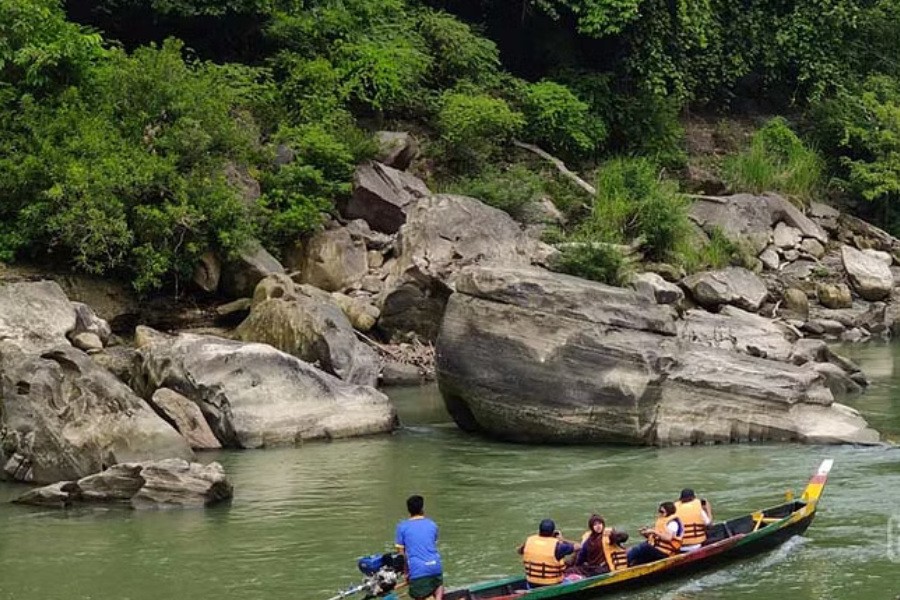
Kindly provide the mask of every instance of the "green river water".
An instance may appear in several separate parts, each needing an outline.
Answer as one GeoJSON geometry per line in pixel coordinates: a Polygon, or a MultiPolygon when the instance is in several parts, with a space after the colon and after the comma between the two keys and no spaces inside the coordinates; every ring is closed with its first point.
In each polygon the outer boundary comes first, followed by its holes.
{"type": "MultiPolygon", "coordinates": [[[[900,449],[763,445],[670,448],[574,447],[536,447],[495,443],[461,433],[449,420],[434,387],[393,391],[405,428],[391,436],[313,444],[294,449],[203,454],[201,460],[221,460],[236,486],[232,504],[207,510],[137,512],[120,509],[81,509],[64,512],[14,506],[6,502],[23,488],[0,483],[0,600],[325,600],[343,586],[357,582],[354,557],[387,549],[410,492],[426,496],[426,512],[439,522],[447,583],[452,587],[516,572],[521,568],[514,548],[549,515],[569,538],[579,536],[590,512],[600,511],[612,525],[632,532],[651,521],[657,501],[674,498],[682,487],[690,486],[712,501],[717,517],[729,517],[779,502],[789,487],[798,493],[823,457],[836,459],[818,516],[808,532],[769,554],[707,574],[615,598],[687,600],[742,599],[896,599],[900,592],[900,449]]],[[[868,345],[843,349],[863,366],[874,382],[867,394],[850,401],[893,440],[900,439],[900,346],[868,345]]]]}

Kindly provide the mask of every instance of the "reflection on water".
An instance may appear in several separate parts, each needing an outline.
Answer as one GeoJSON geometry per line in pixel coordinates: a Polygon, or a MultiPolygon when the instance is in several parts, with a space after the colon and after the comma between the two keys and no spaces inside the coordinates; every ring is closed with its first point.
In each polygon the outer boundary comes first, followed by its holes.
{"type": "MultiPolygon", "coordinates": [[[[354,557],[388,548],[396,521],[404,517],[405,499],[411,492],[425,495],[427,512],[439,522],[448,584],[454,586],[513,573],[521,568],[514,550],[544,517],[553,517],[567,536],[578,537],[590,512],[601,512],[613,526],[630,530],[634,542],[638,526],[652,522],[655,505],[688,485],[711,499],[720,519],[780,501],[787,487],[798,492],[823,456],[834,456],[836,463],[819,515],[807,534],[768,555],[712,573],[626,596],[641,599],[705,600],[743,598],[893,598],[900,593],[900,569],[887,558],[887,521],[900,507],[894,498],[900,491],[900,451],[885,448],[817,447],[786,445],[722,446],[665,449],[612,447],[535,447],[491,442],[459,432],[448,419],[434,387],[393,392],[405,427],[394,435],[310,444],[294,449],[203,454],[203,460],[221,460],[235,483],[236,496],[230,505],[203,511],[137,512],[89,509],[59,512],[0,504],[0,600],[146,600],[190,598],[290,600],[323,600],[357,579],[354,557]]],[[[851,402],[879,425],[900,434],[900,413],[892,396],[894,348],[866,346],[853,356],[874,378],[870,393],[851,402]]],[[[14,497],[22,488],[0,485],[0,501],[14,497]]]]}

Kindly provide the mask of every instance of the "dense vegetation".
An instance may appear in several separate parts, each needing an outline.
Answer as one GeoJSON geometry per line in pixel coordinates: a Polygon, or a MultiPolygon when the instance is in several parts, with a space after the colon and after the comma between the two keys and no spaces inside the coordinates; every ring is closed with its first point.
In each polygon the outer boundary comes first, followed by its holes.
{"type": "Polygon", "coordinates": [[[745,149],[716,166],[734,190],[779,190],[801,203],[830,196],[897,233],[900,225],[900,0],[685,1],[637,0],[107,0],[0,0],[0,260],[52,257],[88,271],[123,275],[143,291],[179,285],[207,249],[227,255],[255,236],[273,251],[313,230],[349,189],[354,165],[374,152],[371,131],[391,127],[411,128],[424,140],[426,156],[418,170],[434,187],[471,193],[525,220],[534,201],[548,195],[569,217],[565,228],[550,233],[564,250],[563,269],[602,280],[618,280],[627,265],[619,249],[630,242],[647,258],[697,268],[740,260],[740,252],[715,235],[697,251],[676,180],[686,160],[682,117],[688,112],[721,115],[787,115],[766,122],[745,149]],[[587,198],[511,141],[535,143],[584,173],[596,173],[597,197],[587,198]]]}

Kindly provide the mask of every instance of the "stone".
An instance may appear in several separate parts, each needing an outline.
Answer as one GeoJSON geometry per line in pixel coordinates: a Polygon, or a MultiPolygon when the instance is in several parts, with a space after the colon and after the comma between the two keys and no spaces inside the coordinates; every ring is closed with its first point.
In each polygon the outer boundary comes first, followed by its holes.
{"type": "Polygon", "coordinates": [[[851,284],[856,292],[863,298],[870,301],[884,299],[890,296],[893,286],[893,278],[889,266],[880,260],[850,246],[844,245],[841,249],[841,258],[851,284]]]}
{"type": "Polygon", "coordinates": [[[216,437],[224,446],[234,448],[254,448],[297,444],[308,440],[344,438],[392,431],[396,425],[396,411],[388,398],[372,387],[349,384],[267,344],[249,343],[201,335],[183,334],[176,336],[167,336],[140,348],[135,389],[148,396],[161,387],[175,390],[199,406],[216,437]]]}
{"type": "Polygon", "coordinates": [[[82,332],[96,335],[104,346],[108,343],[112,335],[112,331],[111,327],[107,321],[97,316],[91,307],[86,304],[79,302],[71,302],[72,305],[75,310],[76,318],[75,328],[67,334],[70,339],[74,336],[82,332]]]}
{"type": "Polygon", "coordinates": [[[850,289],[846,284],[840,283],[836,284],[820,283],[817,286],[817,296],[819,303],[828,308],[833,309],[841,309],[851,307],[853,303],[850,289]]]}
{"type": "Polygon", "coordinates": [[[866,249],[862,250],[863,254],[867,255],[885,264],[886,266],[891,267],[893,263],[893,258],[891,254],[887,252],[882,251],[873,249],[866,249]]]}
{"type": "Polygon", "coordinates": [[[800,250],[810,256],[818,260],[822,258],[826,253],[826,249],[819,241],[812,238],[804,238],[800,245],[800,250]]]}
{"type": "Polygon", "coordinates": [[[63,508],[74,505],[100,504],[104,505],[117,504],[126,505],[136,509],[163,508],[185,508],[209,506],[231,498],[233,494],[233,486],[228,480],[221,465],[216,462],[204,465],[179,459],[164,460],[117,464],[101,472],[73,481],[66,481],[29,491],[15,499],[15,503],[63,508]]]}
{"type": "Polygon", "coordinates": [[[842,342],[855,343],[870,337],[869,333],[864,330],[860,328],[854,328],[845,331],[840,335],[840,339],[842,342]]]}
{"type": "Polygon", "coordinates": [[[49,280],[34,282],[0,283],[0,340],[12,345],[25,352],[40,352],[67,343],[66,333],[74,330],[76,325],[76,310],[57,283],[49,280]]]}
{"type": "Polygon", "coordinates": [[[396,235],[390,235],[375,231],[372,231],[368,224],[363,219],[356,219],[347,223],[346,228],[353,238],[363,240],[368,250],[378,250],[384,253],[394,244],[396,235]]]}
{"type": "Polygon", "coordinates": [[[380,277],[376,275],[366,275],[360,282],[360,289],[373,294],[380,294],[383,289],[383,283],[380,277]]]}
{"type": "Polygon", "coordinates": [[[408,132],[378,131],[375,135],[375,139],[378,146],[378,150],[375,159],[385,165],[402,171],[406,170],[419,154],[419,144],[415,137],[408,132]]]}
{"type": "Polygon", "coordinates": [[[725,269],[698,273],[685,278],[681,282],[697,303],[707,308],[715,309],[724,304],[730,304],[751,311],[758,311],[769,294],[764,282],[757,276],[746,269],[739,267],[730,267],[725,269]]]}
{"type": "Polygon", "coordinates": [[[112,346],[104,348],[102,352],[98,352],[90,355],[90,357],[96,364],[110,372],[118,379],[130,387],[132,365],[137,351],[128,346],[112,346]]]}
{"type": "Polygon", "coordinates": [[[689,342],[738,353],[781,361],[788,361],[794,350],[794,341],[799,337],[793,330],[782,323],[732,306],[726,306],[718,313],[710,313],[703,310],[687,310],[677,325],[678,337],[689,342]]]}
{"type": "Polygon", "coordinates": [[[789,288],[784,291],[782,310],[804,320],[809,314],[809,305],[808,298],[805,292],[796,288],[789,288]]]}
{"type": "Polygon", "coordinates": [[[155,390],[149,403],[156,408],[157,412],[166,418],[185,439],[192,449],[218,449],[222,446],[211,430],[198,406],[182,395],[168,388],[160,388],[155,390]]]}
{"type": "Polygon", "coordinates": [[[724,315],[714,346],[685,337],[678,331],[677,314],[670,306],[656,304],[631,291],[528,268],[479,266],[466,268],[457,279],[457,292],[450,297],[436,349],[438,382],[449,413],[462,429],[509,441],[533,443],[594,443],[669,444],[780,440],[784,441],[877,443],[878,435],[861,418],[837,407],[822,375],[805,368],[727,348],[740,338],[742,329],[729,334],[724,315]]]}
{"type": "Polygon", "coordinates": [[[793,262],[800,258],[800,252],[795,249],[790,249],[784,251],[783,255],[786,262],[793,262]]]}
{"type": "Polygon", "coordinates": [[[794,249],[800,244],[802,234],[800,230],[794,227],[789,226],[783,222],[778,222],[774,229],[773,238],[773,242],[776,247],[784,249],[794,249]]]}
{"type": "Polygon", "coordinates": [[[253,296],[256,285],[264,278],[270,275],[284,273],[284,267],[255,240],[251,240],[224,266],[220,283],[222,292],[233,299],[253,296]]]}
{"type": "Polygon", "coordinates": [[[88,353],[93,353],[103,351],[103,344],[99,336],[94,333],[86,332],[82,332],[72,337],[71,342],[73,346],[88,353]]]}
{"type": "Polygon", "coordinates": [[[371,303],[360,298],[354,298],[341,293],[333,292],[332,297],[337,305],[339,306],[354,328],[359,331],[366,332],[373,328],[380,314],[380,310],[371,303]]]}
{"type": "Polygon", "coordinates": [[[808,332],[814,335],[823,335],[828,338],[837,339],[845,331],[846,326],[839,321],[830,319],[812,319],[804,324],[803,329],[808,332]]]}
{"type": "Polygon", "coordinates": [[[387,361],[384,365],[381,376],[381,384],[384,386],[406,386],[421,385],[423,381],[423,376],[420,370],[417,366],[393,361],[387,361]]]}
{"type": "Polygon", "coordinates": [[[769,246],[759,254],[759,258],[766,270],[777,271],[780,264],[780,258],[777,251],[773,246],[769,246]]]}
{"type": "Polygon", "coordinates": [[[211,251],[206,251],[200,258],[194,270],[192,278],[193,283],[201,290],[208,293],[213,293],[217,291],[221,276],[221,263],[216,255],[211,251]]]}
{"type": "Polygon", "coordinates": [[[367,252],[367,260],[368,268],[374,270],[380,269],[384,263],[384,255],[380,252],[376,250],[371,250],[367,252]]]}
{"type": "Polygon", "coordinates": [[[659,275],[655,273],[643,272],[633,276],[630,282],[630,286],[640,294],[650,299],[659,304],[670,304],[678,306],[682,304],[684,299],[684,292],[676,285],[665,280],[659,275]]]}
{"type": "Polygon", "coordinates": [[[321,231],[314,235],[304,246],[304,259],[299,268],[299,283],[306,283],[329,292],[342,291],[351,287],[369,272],[366,247],[362,239],[354,239],[346,228],[321,231]]]}
{"type": "Polygon", "coordinates": [[[260,282],[256,289],[250,314],[235,330],[236,337],[242,341],[265,343],[308,362],[317,364],[324,370],[349,383],[372,386],[376,385],[378,372],[377,357],[372,349],[359,341],[350,322],[341,308],[330,294],[308,285],[297,285],[285,275],[273,275],[260,282]]]}
{"type": "Polygon", "coordinates": [[[373,161],[369,161],[359,166],[355,173],[351,198],[340,208],[343,215],[349,219],[362,219],[374,230],[389,234],[397,232],[406,220],[407,213],[420,199],[431,195],[430,191],[421,180],[404,172],[373,161]]]}
{"type": "Polygon", "coordinates": [[[0,399],[0,428],[5,432],[0,451],[0,464],[7,465],[13,456],[17,456],[14,468],[5,468],[6,476],[16,481],[46,483],[79,478],[96,472],[115,463],[172,457],[191,459],[193,455],[183,438],[126,385],[83,353],[66,344],[36,356],[4,351],[0,399]]]}
{"type": "Polygon", "coordinates": [[[252,300],[249,298],[240,298],[230,302],[216,306],[215,312],[218,317],[228,317],[237,314],[245,313],[249,311],[252,305],[252,300]]]}

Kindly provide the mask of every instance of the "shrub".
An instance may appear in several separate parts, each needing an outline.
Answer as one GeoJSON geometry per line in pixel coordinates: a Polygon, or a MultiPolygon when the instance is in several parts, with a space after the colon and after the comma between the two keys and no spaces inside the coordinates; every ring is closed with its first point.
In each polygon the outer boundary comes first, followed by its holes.
{"type": "Polygon", "coordinates": [[[478,35],[472,31],[471,27],[445,12],[426,10],[419,14],[418,28],[428,47],[433,60],[430,77],[432,85],[443,87],[448,87],[460,81],[469,81],[483,88],[489,88],[497,84],[500,64],[498,49],[492,41],[478,35]]]}
{"type": "Polygon", "coordinates": [[[805,145],[791,129],[783,118],[778,117],[769,121],[753,136],[749,149],[737,155],[726,159],[723,166],[724,176],[732,189],[759,193],[767,191],[780,192],[797,201],[806,202],[814,197],[820,186],[824,164],[816,152],[805,145]]]}
{"type": "Polygon", "coordinates": [[[559,271],[580,277],[612,285],[621,285],[626,278],[627,274],[626,264],[622,254],[614,245],[576,236],[560,245],[560,255],[556,267],[559,271]]]}
{"type": "Polygon", "coordinates": [[[599,118],[589,112],[589,106],[583,102],[566,86],[550,81],[543,81],[525,86],[522,104],[527,124],[525,128],[526,138],[572,157],[586,156],[594,153],[606,135],[605,126],[599,118]]]}
{"type": "Polygon", "coordinates": [[[341,73],[343,94],[350,99],[366,107],[379,111],[394,111],[417,103],[422,80],[430,67],[431,57],[423,51],[424,42],[409,32],[399,35],[387,34],[340,45],[335,58],[337,69],[341,73]]]}
{"type": "Polygon", "coordinates": [[[442,99],[442,107],[438,115],[437,124],[441,135],[453,157],[471,161],[487,160],[497,153],[498,147],[509,142],[517,135],[524,125],[524,119],[521,114],[512,110],[504,100],[481,94],[474,95],[458,92],[447,92],[442,99]]]}
{"type": "Polygon", "coordinates": [[[528,207],[541,198],[543,191],[543,183],[540,176],[521,165],[513,165],[503,171],[495,167],[488,167],[475,177],[458,179],[450,184],[447,191],[473,197],[506,212],[514,218],[522,220],[528,207]]]}

